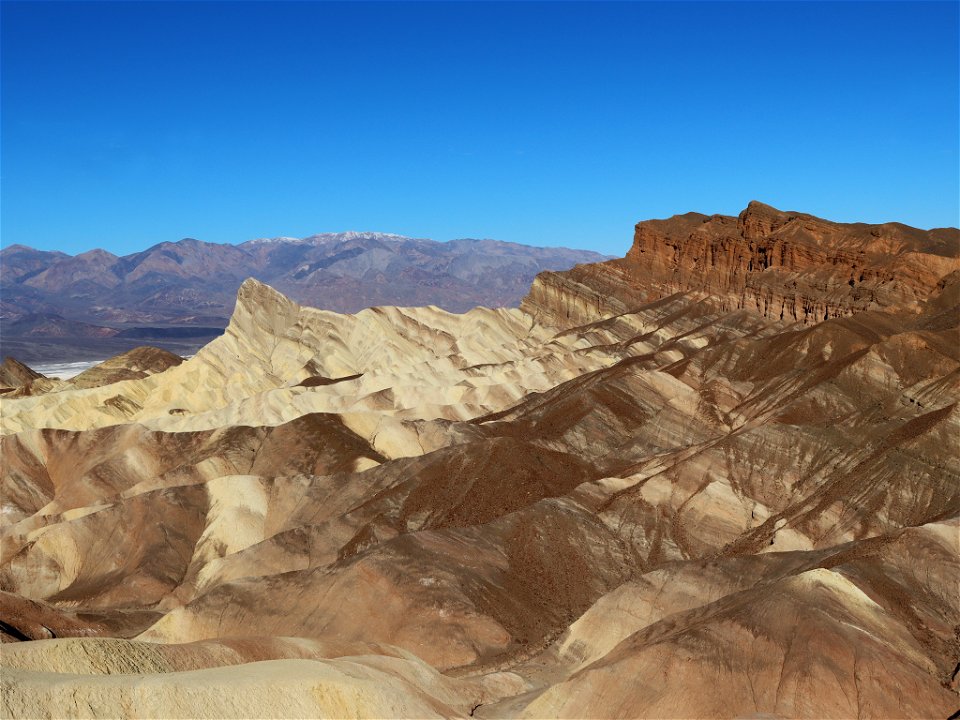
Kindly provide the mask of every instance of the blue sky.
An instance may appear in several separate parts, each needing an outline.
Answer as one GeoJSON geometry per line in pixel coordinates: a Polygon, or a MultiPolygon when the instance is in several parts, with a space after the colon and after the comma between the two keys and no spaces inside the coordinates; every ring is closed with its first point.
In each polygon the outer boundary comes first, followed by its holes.
{"type": "Polygon", "coordinates": [[[958,225],[960,146],[958,3],[385,3],[2,3],[2,242],[78,252],[100,246],[120,254],[188,236],[215,242],[352,229],[378,230],[439,239],[487,237],[540,245],[566,245],[622,254],[629,246],[635,221],[693,210],[736,214],[751,199],[844,221],[900,221],[922,227],[958,225]]]}

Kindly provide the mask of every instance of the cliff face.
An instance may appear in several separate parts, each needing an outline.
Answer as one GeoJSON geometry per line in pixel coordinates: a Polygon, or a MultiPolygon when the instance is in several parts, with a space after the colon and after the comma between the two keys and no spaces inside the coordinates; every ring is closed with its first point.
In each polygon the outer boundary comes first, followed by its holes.
{"type": "Polygon", "coordinates": [[[565,326],[594,321],[673,294],[694,292],[708,294],[721,310],[748,309],[770,319],[809,324],[866,310],[892,307],[915,312],[944,276],[960,267],[960,231],[954,229],[921,230],[896,223],[877,225],[836,223],[800,213],[782,211],[753,201],[738,217],[690,213],[663,220],[642,221],[636,225],[633,245],[623,260],[577,267],[569,271],[539,275],[522,307],[542,320],[565,326]]]}

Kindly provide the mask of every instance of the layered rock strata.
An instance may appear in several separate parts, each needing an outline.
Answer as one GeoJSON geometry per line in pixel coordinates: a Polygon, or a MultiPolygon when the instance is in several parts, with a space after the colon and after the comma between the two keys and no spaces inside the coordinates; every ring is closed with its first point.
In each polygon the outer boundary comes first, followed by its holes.
{"type": "Polygon", "coordinates": [[[942,277],[959,268],[960,234],[954,227],[924,231],[896,223],[878,225],[834,223],[802,213],[781,211],[753,201],[738,217],[692,213],[637,223],[632,247],[624,259],[577,267],[565,273],[542,273],[521,306],[533,315],[567,327],[590,322],[678,292],[705,292],[725,309],[749,309],[776,320],[812,324],[870,309],[895,308],[917,311],[942,277]]]}

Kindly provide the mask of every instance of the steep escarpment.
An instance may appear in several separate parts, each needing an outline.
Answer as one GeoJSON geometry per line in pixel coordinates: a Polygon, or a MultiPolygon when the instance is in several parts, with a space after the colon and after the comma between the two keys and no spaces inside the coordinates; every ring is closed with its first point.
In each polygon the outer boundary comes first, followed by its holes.
{"type": "Polygon", "coordinates": [[[675,293],[704,293],[725,310],[746,309],[779,321],[810,324],[871,309],[896,308],[916,311],[944,275],[960,268],[960,232],[951,228],[924,231],[893,222],[879,225],[835,223],[802,213],[781,211],[753,201],[738,217],[692,213],[637,223],[632,247],[624,259],[577,267],[563,273],[541,273],[521,307],[550,322],[566,327],[603,318],[675,293]]]}

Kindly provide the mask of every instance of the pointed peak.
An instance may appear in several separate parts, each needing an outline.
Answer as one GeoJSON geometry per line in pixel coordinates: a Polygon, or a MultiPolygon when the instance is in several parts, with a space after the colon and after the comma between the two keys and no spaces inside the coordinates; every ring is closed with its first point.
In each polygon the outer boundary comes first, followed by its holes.
{"type": "Polygon", "coordinates": [[[750,200],[745,211],[765,211],[777,213],[780,213],[781,211],[770,205],[758,200],[750,200]]]}
{"type": "Polygon", "coordinates": [[[759,201],[751,200],[738,217],[738,222],[746,238],[751,239],[765,237],[788,221],[793,216],[759,201]]]}
{"type": "Polygon", "coordinates": [[[247,277],[240,286],[237,293],[237,303],[248,307],[255,306],[266,307],[280,305],[286,305],[295,306],[296,304],[282,293],[269,285],[253,277],[247,277]]]}
{"type": "Polygon", "coordinates": [[[269,285],[253,277],[247,277],[241,284],[238,290],[238,298],[255,297],[262,294],[273,295],[283,295],[269,285]]]}
{"type": "Polygon", "coordinates": [[[248,333],[253,326],[275,332],[295,321],[300,310],[300,306],[272,287],[250,276],[240,286],[237,293],[237,301],[229,326],[242,333],[248,333]]]}
{"type": "Polygon", "coordinates": [[[75,259],[98,259],[113,260],[118,258],[118,256],[102,248],[97,248],[81,253],[75,256],[75,259]]]}

